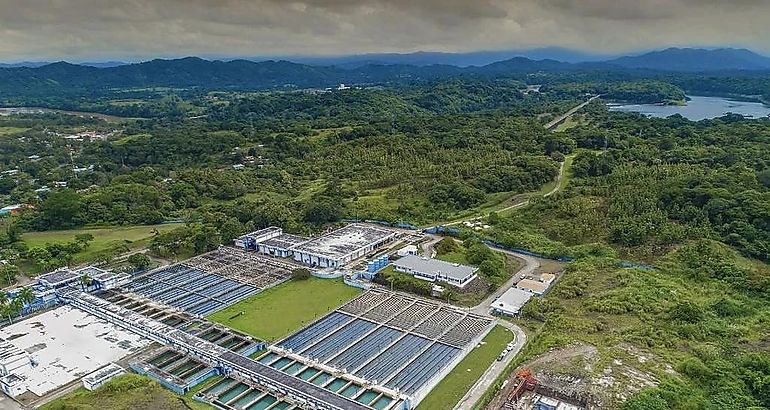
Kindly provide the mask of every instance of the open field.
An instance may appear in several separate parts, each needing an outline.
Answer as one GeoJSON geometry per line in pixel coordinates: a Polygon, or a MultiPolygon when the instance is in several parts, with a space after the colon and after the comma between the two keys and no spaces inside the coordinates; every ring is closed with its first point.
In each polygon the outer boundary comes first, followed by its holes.
{"type": "Polygon", "coordinates": [[[0,136],[10,135],[20,133],[28,130],[28,128],[8,127],[4,127],[0,126],[0,136]]]}
{"type": "Polygon", "coordinates": [[[158,383],[146,377],[134,374],[126,374],[110,381],[94,391],[88,391],[82,387],[39,408],[43,410],[56,410],[67,409],[90,410],[104,409],[117,410],[148,409],[161,410],[208,410],[213,408],[205,404],[197,402],[188,397],[182,398],[164,388],[158,383]]]}
{"type": "Polygon", "coordinates": [[[169,231],[179,226],[178,224],[155,225],[85,229],[23,233],[21,240],[31,247],[43,246],[50,243],[66,243],[74,241],[76,234],[90,234],[95,237],[87,249],[75,255],[75,262],[86,262],[92,259],[101,252],[111,248],[116,245],[126,244],[131,250],[147,244],[147,240],[152,237],[154,231],[163,232],[169,231]]]}
{"type": "Polygon", "coordinates": [[[482,343],[471,351],[431,392],[418,406],[417,410],[451,410],[480,377],[513,338],[513,333],[501,326],[496,326],[484,339],[482,343]]]}
{"type": "Polygon", "coordinates": [[[267,341],[274,341],[291,333],[313,321],[348,301],[360,293],[358,289],[346,285],[340,280],[330,280],[313,278],[303,281],[292,281],[272,288],[211,315],[208,319],[267,341]]]}

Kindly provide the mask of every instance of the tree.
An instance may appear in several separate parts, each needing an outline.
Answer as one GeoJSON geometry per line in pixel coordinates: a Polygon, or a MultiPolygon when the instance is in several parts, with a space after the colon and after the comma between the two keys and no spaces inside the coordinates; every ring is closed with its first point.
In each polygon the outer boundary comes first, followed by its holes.
{"type": "Polygon", "coordinates": [[[336,222],[342,217],[343,211],[343,207],[339,201],[331,198],[320,198],[315,200],[305,209],[304,220],[309,223],[319,225],[330,222],[336,222]]]}
{"type": "Polygon", "coordinates": [[[84,291],[93,284],[93,279],[87,274],[83,274],[80,279],[81,287],[84,291]]]}
{"type": "Polygon", "coordinates": [[[35,296],[33,291],[31,288],[27,287],[23,287],[18,293],[16,296],[22,303],[26,305],[30,303],[35,300],[35,296]]]}
{"type": "Polygon", "coordinates": [[[149,257],[143,253],[136,253],[131,255],[127,258],[128,264],[129,262],[135,271],[142,271],[146,269],[150,266],[151,261],[149,257]]]}
{"type": "Polygon", "coordinates": [[[309,269],[305,268],[298,268],[293,270],[291,274],[292,278],[292,280],[300,281],[301,280],[306,280],[310,278],[311,277],[311,273],[309,269]]]}
{"type": "Polygon", "coordinates": [[[90,244],[90,242],[94,240],[94,236],[88,233],[84,233],[86,234],[79,234],[75,235],[75,242],[79,244],[82,248],[83,249],[87,249],[90,244]]]}
{"type": "Polygon", "coordinates": [[[22,230],[17,223],[11,223],[6,227],[6,232],[8,243],[13,243],[19,241],[21,238],[22,230]]]}
{"type": "Polygon", "coordinates": [[[79,223],[78,217],[83,205],[80,197],[76,192],[69,190],[53,192],[43,201],[40,207],[40,217],[44,228],[63,228],[75,226],[79,223]]]}
{"type": "Polygon", "coordinates": [[[6,285],[10,285],[16,282],[16,278],[19,273],[19,268],[16,266],[9,263],[3,264],[0,268],[0,276],[6,285]]]}

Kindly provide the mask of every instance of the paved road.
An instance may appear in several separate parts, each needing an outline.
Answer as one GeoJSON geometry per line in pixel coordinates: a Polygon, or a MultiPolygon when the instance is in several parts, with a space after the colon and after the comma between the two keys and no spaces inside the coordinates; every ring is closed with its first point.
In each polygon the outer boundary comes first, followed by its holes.
{"type": "Polygon", "coordinates": [[[517,283],[525,276],[533,273],[536,269],[540,267],[540,263],[538,259],[534,257],[496,248],[490,247],[492,249],[498,252],[513,256],[525,261],[525,265],[504,284],[479,304],[471,309],[472,312],[483,315],[490,315],[491,305],[498,297],[517,283]]]}
{"type": "Polygon", "coordinates": [[[1,393],[0,394],[0,410],[22,410],[23,408],[19,403],[7,397],[1,393]]]}
{"type": "MultiPolygon", "coordinates": [[[[561,162],[560,165],[559,172],[556,178],[556,184],[552,190],[543,195],[544,197],[548,197],[559,191],[563,185],[564,174],[566,166],[565,162],[561,162]]],[[[499,213],[527,206],[530,202],[528,197],[521,202],[493,211],[499,213]]],[[[443,224],[445,226],[457,225],[467,221],[476,221],[488,217],[491,213],[487,213],[483,215],[455,221],[443,224]]]]}
{"type": "Polygon", "coordinates": [[[558,117],[545,125],[545,128],[549,130],[553,130],[557,128],[559,124],[560,124],[568,118],[587,105],[591,102],[600,97],[600,95],[595,95],[585,102],[573,108],[563,115],[558,117]]]}
{"type": "Polygon", "coordinates": [[[514,359],[526,343],[527,337],[521,328],[509,322],[499,319],[498,324],[502,325],[514,333],[514,347],[502,361],[495,360],[491,365],[463,397],[454,408],[454,410],[471,410],[500,375],[514,359]]]}
{"type": "MultiPolygon", "coordinates": [[[[458,403],[453,410],[470,410],[481,398],[518,354],[526,343],[527,337],[524,331],[519,327],[505,320],[496,319],[497,323],[514,333],[514,346],[502,361],[495,360],[458,403]]],[[[522,259],[526,264],[502,286],[478,305],[470,309],[474,313],[491,317],[491,305],[496,299],[525,276],[530,274],[540,267],[539,259],[529,256],[495,248],[490,248],[496,251],[522,259]]]]}

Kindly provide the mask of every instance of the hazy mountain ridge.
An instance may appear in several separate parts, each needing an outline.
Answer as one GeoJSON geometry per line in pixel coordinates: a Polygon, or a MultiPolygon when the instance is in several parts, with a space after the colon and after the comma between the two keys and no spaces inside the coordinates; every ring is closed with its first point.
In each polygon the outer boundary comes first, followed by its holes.
{"type": "Polygon", "coordinates": [[[763,70],[770,69],[770,58],[762,56],[749,50],[729,48],[711,49],[677,48],[669,48],[664,50],[651,52],[636,56],[627,56],[607,61],[607,63],[628,68],[648,69],[660,71],[695,72],[743,70],[763,70]]]}
{"type": "Polygon", "coordinates": [[[654,70],[660,72],[708,72],[727,71],[770,70],[770,59],[746,50],[730,49],[669,49],[631,57],[625,57],[605,62],[568,63],[551,59],[535,60],[523,57],[516,57],[481,66],[460,67],[447,64],[417,65],[401,64],[368,64],[350,67],[302,64],[288,61],[210,60],[195,57],[167,60],[159,59],[133,64],[99,67],[58,62],[38,67],[22,67],[0,68],[0,94],[11,96],[15,93],[26,95],[63,91],[157,86],[162,87],[198,87],[214,89],[321,88],[341,84],[387,84],[393,82],[428,80],[465,75],[488,76],[502,76],[516,73],[599,70],[624,75],[642,70],[654,70]]]}

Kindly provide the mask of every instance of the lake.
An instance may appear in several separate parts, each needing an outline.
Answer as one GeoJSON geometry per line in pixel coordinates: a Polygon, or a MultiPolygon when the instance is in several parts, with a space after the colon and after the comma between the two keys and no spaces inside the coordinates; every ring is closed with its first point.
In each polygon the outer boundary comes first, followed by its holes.
{"type": "Polygon", "coordinates": [[[685,106],[664,105],[650,104],[608,104],[610,111],[625,112],[636,112],[649,116],[663,118],[677,114],[694,121],[719,117],[729,113],[739,114],[747,117],[756,118],[767,117],[770,113],[770,107],[761,103],[732,100],[727,98],[719,97],[688,96],[690,99],[685,106]]]}

